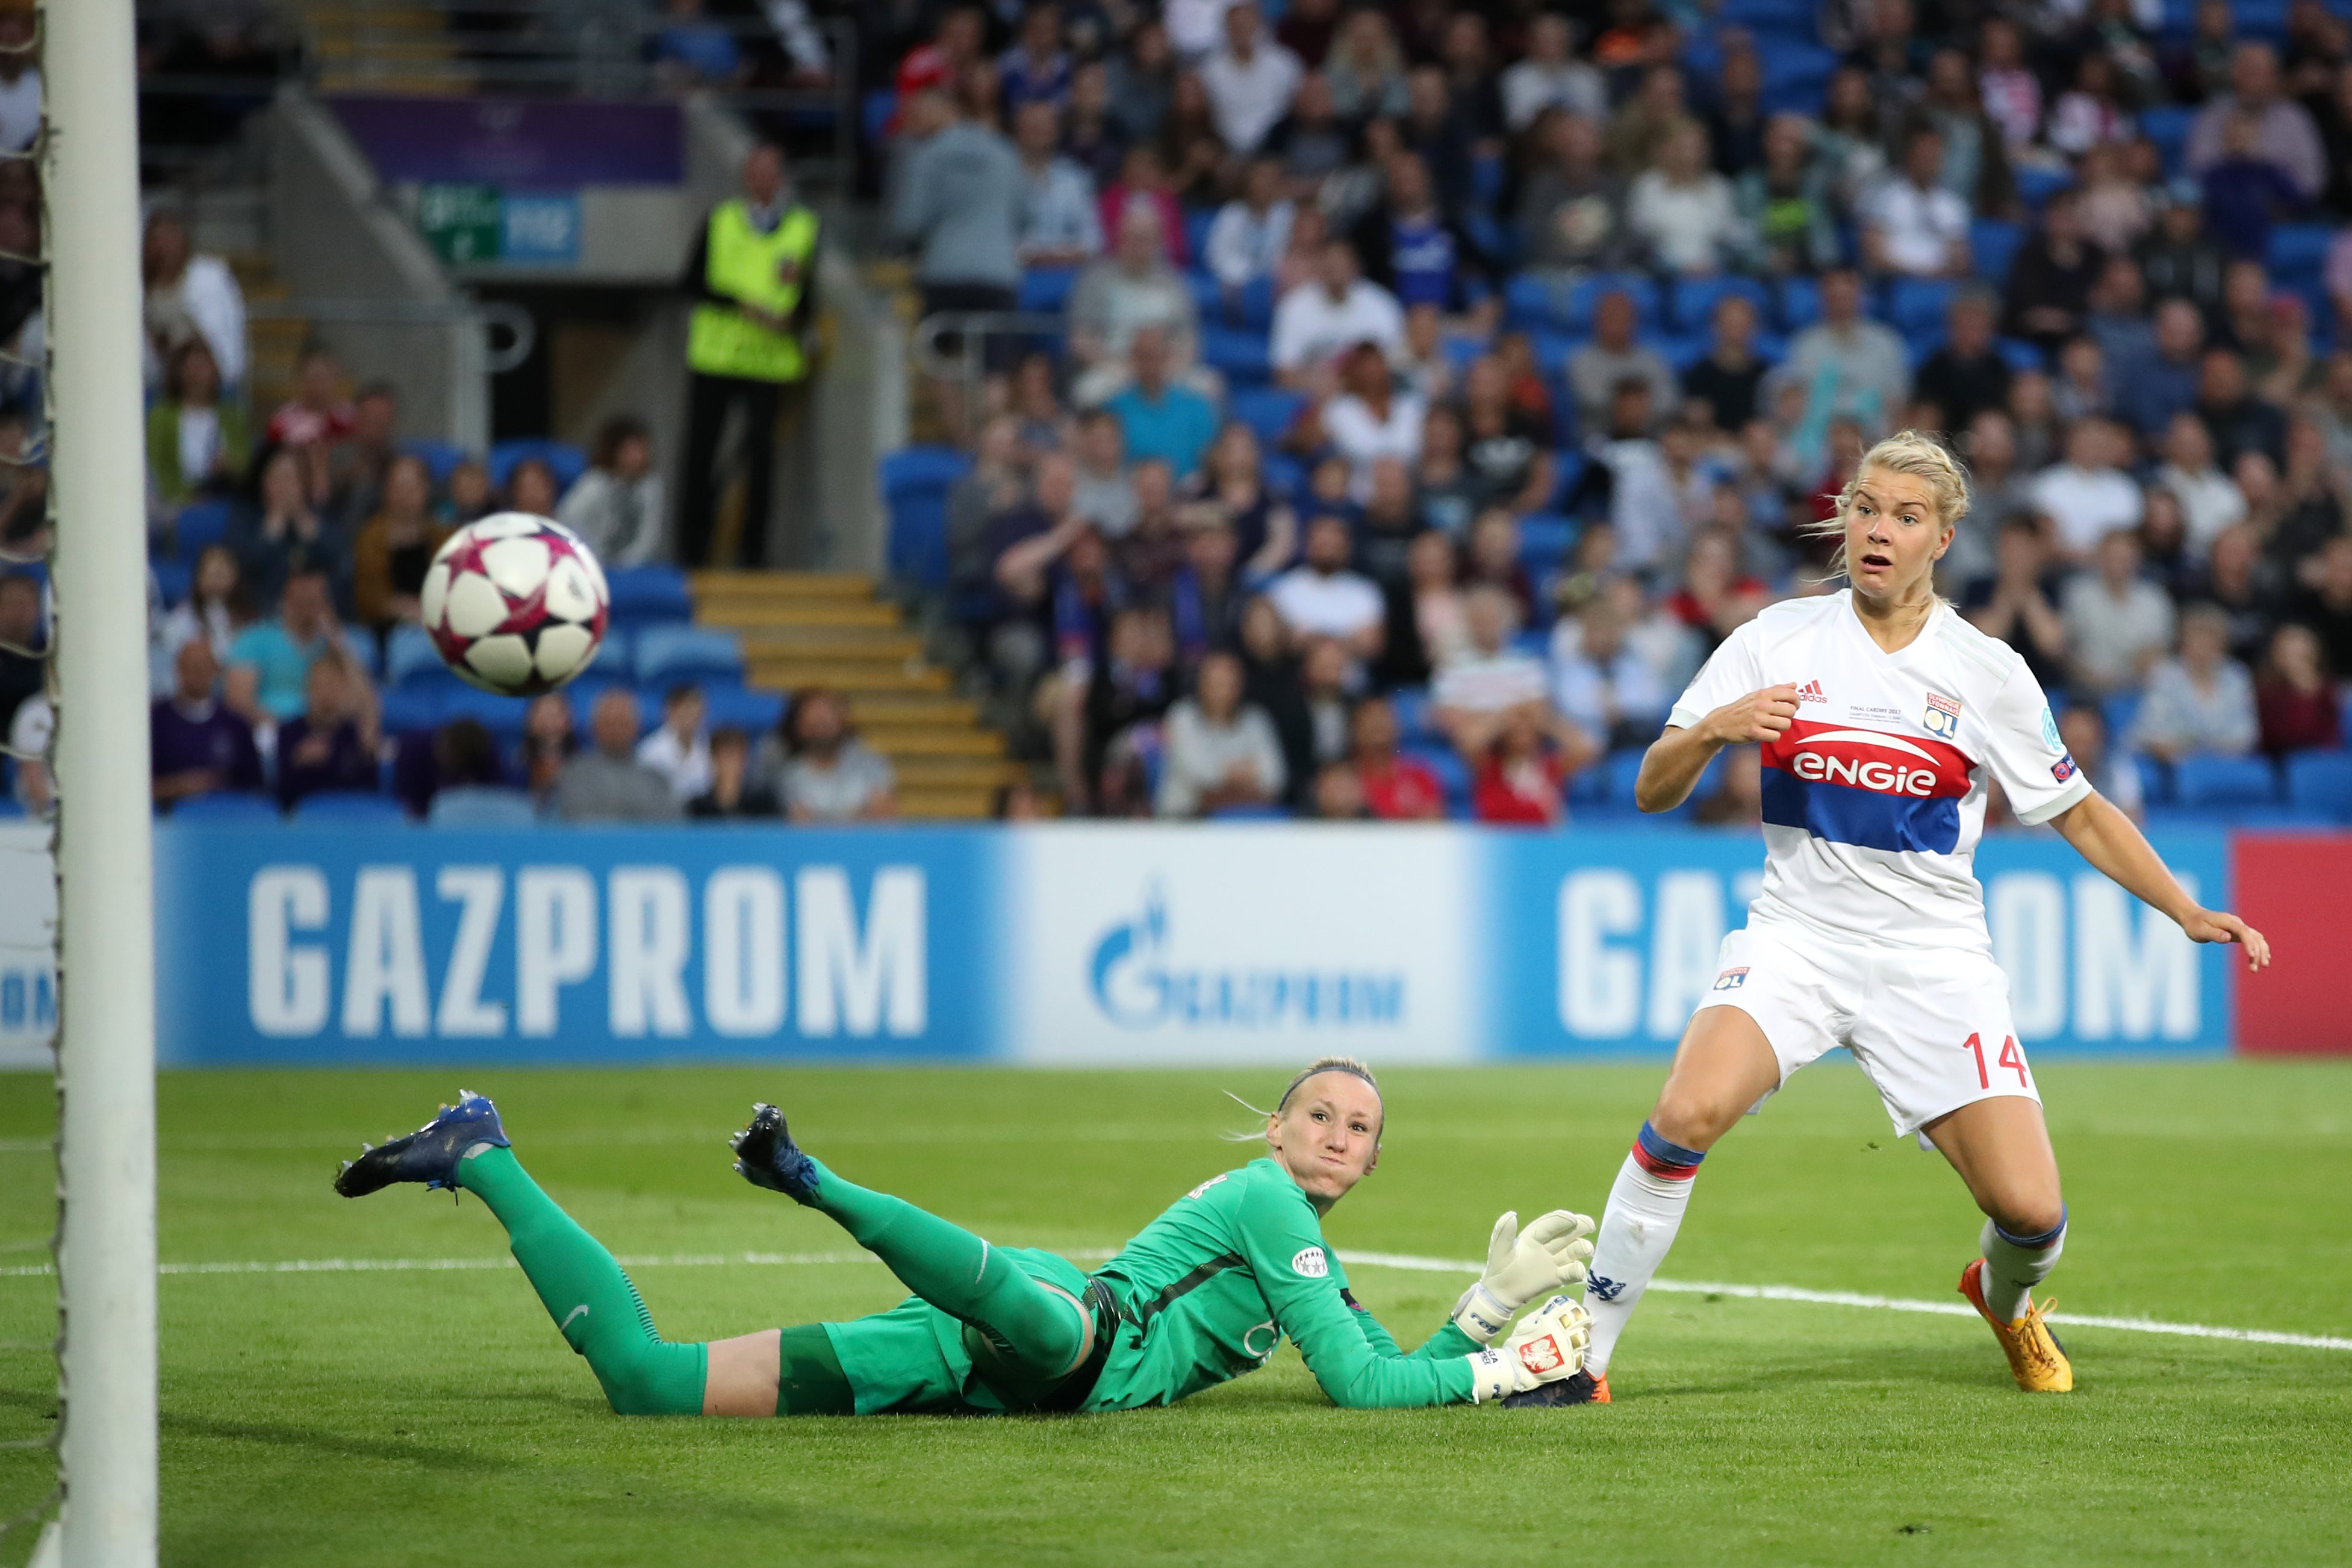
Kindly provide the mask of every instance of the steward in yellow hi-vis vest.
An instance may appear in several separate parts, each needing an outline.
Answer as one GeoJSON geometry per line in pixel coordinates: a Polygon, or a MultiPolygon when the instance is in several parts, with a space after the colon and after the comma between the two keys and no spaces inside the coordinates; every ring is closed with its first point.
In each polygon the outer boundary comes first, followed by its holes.
{"type": "Polygon", "coordinates": [[[814,211],[791,199],[781,151],[762,144],[745,160],[742,195],[721,202],[710,212],[688,263],[682,284],[693,301],[686,348],[690,386],[680,534],[682,563],[688,565],[761,564],[768,523],[775,430],[780,395],[804,382],[812,365],[820,221],[814,211]],[[709,560],[721,479],[714,472],[721,434],[730,413],[740,409],[743,419],[741,454],[747,468],[742,526],[730,561],[709,560]]]}

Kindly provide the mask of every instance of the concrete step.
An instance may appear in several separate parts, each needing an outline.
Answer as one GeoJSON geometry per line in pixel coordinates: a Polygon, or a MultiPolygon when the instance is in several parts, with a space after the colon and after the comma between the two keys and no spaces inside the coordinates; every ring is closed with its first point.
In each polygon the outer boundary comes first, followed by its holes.
{"type": "Polygon", "coordinates": [[[972,700],[926,693],[871,692],[852,695],[849,704],[854,721],[901,729],[922,726],[969,730],[979,724],[977,705],[972,700]]]}
{"type": "Polygon", "coordinates": [[[946,692],[952,684],[947,671],[927,668],[908,668],[898,664],[881,667],[794,658],[790,660],[747,661],[747,681],[755,686],[794,689],[819,685],[851,693],[879,692],[946,692]]]}
{"type": "Polygon", "coordinates": [[[740,637],[747,658],[849,658],[866,661],[887,658],[902,662],[920,659],[923,639],[910,633],[878,626],[772,626],[744,630],[740,637]]]}
{"type": "Polygon", "coordinates": [[[689,574],[691,587],[698,602],[738,599],[812,598],[868,600],[874,595],[873,580],[859,574],[771,571],[705,571],[689,574]]]}
{"type": "Polygon", "coordinates": [[[897,629],[904,620],[897,607],[881,603],[844,600],[810,599],[775,603],[730,603],[720,607],[698,604],[697,619],[699,624],[748,633],[760,628],[816,627],[820,626],[897,629]]]}
{"type": "Polygon", "coordinates": [[[999,758],[1004,752],[1004,738],[992,731],[976,729],[948,729],[930,726],[895,726],[859,721],[859,733],[870,746],[894,758],[920,756],[975,758],[999,758]]]}
{"type": "Polygon", "coordinates": [[[950,789],[902,788],[896,794],[899,811],[902,817],[917,819],[974,821],[987,820],[992,815],[993,791],[990,789],[950,789]]]}
{"type": "Polygon", "coordinates": [[[1024,765],[1003,761],[910,752],[894,755],[893,762],[900,787],[993,789],[1026,775],[1024,765]]]}

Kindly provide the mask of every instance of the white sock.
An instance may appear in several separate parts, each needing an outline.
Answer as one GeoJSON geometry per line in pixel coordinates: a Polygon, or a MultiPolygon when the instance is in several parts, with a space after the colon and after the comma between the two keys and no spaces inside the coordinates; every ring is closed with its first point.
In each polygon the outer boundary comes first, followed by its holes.
{"type": "Polygon", "coordinates": [[[1671,1247],[1688,1203],[1693,1180],[1660,1178],[1643,1168],[1638,1152],[1628,1155],[1612,1185],[1598,1234],[1583,1301],[1593,1321],[1583,1367],[1596,1378],[1605,1375],[1617,1340],[1671,1247]]]}
{"type": "Polygon", "coordinates": [[[2021,1315],[2032,1290],[2052,1272],[2063,1253],[2066,1226],[2063,1209],[2060,1223],[2052,1230],[2038,1237],[2012,1237],[1989,1218],[1980,1232],[1980,1246],[1986,1267],[1980,1279],[1987,1309],[2003,1322],[2012,1322],[2021,1315]]]}

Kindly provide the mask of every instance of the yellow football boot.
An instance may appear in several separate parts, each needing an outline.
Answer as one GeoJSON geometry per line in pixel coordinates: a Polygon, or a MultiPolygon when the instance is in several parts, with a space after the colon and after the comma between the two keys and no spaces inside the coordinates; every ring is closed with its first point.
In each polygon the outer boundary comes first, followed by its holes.
{"type": "Polygon", "coordinates": [[[1983,1259],[1969,1263],[1962,1275],[1958,1289],[1992,1328],[2021,1391],[2067,1393],[2073,1389],[2072,1368],[2063,1348],[2046,1322],[2044,1313],[2054,1301],[2037,1308],[2028,1296],[2021,1317],[2007,1323],[1995,1317],[1987,1307],[1982,1289],[1983,1259]]]}

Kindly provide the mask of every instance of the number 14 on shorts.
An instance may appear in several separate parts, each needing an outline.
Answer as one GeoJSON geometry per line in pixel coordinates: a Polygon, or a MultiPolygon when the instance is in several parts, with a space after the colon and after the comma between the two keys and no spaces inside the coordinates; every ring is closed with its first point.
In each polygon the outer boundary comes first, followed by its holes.
{"type": "MultiPolygon", "coordinates": [[[[2015,1071],[2020,1088],[2031,1088],[2026,1066],[2014,1037],[2005,1035],[1992,1067],[2015,1071]]],[[[1981,1088],[1990,1089],[1990,1071],[1980,1034],[1971,1033],[1962,1047],[1972,1051],[1981,1088]]]]}

